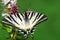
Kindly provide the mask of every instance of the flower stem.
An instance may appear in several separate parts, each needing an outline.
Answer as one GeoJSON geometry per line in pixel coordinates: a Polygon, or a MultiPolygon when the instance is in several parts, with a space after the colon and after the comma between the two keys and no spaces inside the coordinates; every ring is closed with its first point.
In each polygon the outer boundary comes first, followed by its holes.
{"type": "Polygon", "coordinates": [[[15,40],[16,34],[16,28],[14,26],[12,29],[12,37],[11,35],[12,40],[15,40]]]}

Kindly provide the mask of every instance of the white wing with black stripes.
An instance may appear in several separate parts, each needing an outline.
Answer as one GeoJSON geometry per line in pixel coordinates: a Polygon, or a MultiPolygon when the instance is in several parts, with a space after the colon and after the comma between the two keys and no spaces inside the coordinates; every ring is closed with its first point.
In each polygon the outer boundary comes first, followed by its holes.
{"type": "Polygon", "coordinates": [[[33,32],[36,30],[34,30],[36,25],[37,25],[42,22],[46,20],[47,18],[44,14],[36,12],[31,11],[27,11],[25,12],[21,14],[22,13],[16,14],[14,14],[5,16],[2,22],[3,23],[10,25],[13,27],[15,27],[19,29],[19,31],[20,31],[25,35],[23,36],[27,36],[28,33],[33,34],[33,32]]]}

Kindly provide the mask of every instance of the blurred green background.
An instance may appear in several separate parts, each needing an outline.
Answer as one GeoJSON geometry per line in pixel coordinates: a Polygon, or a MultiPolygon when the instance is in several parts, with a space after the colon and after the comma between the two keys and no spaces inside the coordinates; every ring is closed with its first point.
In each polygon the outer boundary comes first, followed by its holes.
{"type": "MultiPolygon", "coordinates": [[[[60,0],[18,0],[17,4],[19,8],[19,12],[21,12],[21,13],[25,11],[26,10],[30,10],[44,13],[48,18],[48,20],[38,25],[36,30],[34,34],[34,36],[35,38],[33,39],[38,40],[60,40],[60,0]]],[[[1,27],[4,25],[0,24],[0,40],[6,40],[6,39],[9,35],[7,31],[2,29],[1,27]]],[[[0,1],[0,22],[2,19],[2,15],[1,17],[2,11],[2,9],[1,0],[0,1]]],[[[31,40],[30,38],[29,40],[31,40]]]]}

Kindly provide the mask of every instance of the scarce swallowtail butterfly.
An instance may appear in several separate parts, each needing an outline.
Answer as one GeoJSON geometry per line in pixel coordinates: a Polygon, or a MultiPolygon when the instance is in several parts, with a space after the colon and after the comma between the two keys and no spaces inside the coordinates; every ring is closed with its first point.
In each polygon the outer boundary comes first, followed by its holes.
{"type": "Polygon", "coordinates": [[[25,37],[30,33],[32,35],[34,33],[36,26],[37,25],[42,22],[46,20],[47,18],[44,14],[36,12],[30,11],[24,11],[26,12],[14,14],[5,16],[3,20],[2,19],[2,23],[9,25],[13,27],[17,27],[15,28],[19,29],[19,31],[23,33],[25,37]]]}

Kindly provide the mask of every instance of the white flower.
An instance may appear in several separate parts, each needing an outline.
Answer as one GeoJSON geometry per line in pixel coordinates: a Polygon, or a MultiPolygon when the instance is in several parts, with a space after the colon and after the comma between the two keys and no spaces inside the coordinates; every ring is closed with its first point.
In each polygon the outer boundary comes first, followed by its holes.
{"type": "Polygon", "coordinates": [[[24,31],[25,37],[28,33],[33,34],[33,33],[35,30],[33,29],[37,28],[35,26],[43,21],[47,19],[47,18],[44,14],[36,12],[31,11],[27,11],[25,12],[21,14],[22,13],[16,14],[14,14],[4,17],[4,20],[1,22],[9,25],[12,25],[10,26],[15,27],[19,29],[20,32],[21,30],[22,34],[24,31]]]}
{"type": "Polygon", "coordinates": [[[9,3],[9,2],[13,4],[16,4],[17,0],[2,0],[2,3],[5,5],[9,3]]]}
{"type": "Polygon", "coordinates": [[[2,0],[2,2],[5,6],[10,0],[2,0]]]}

